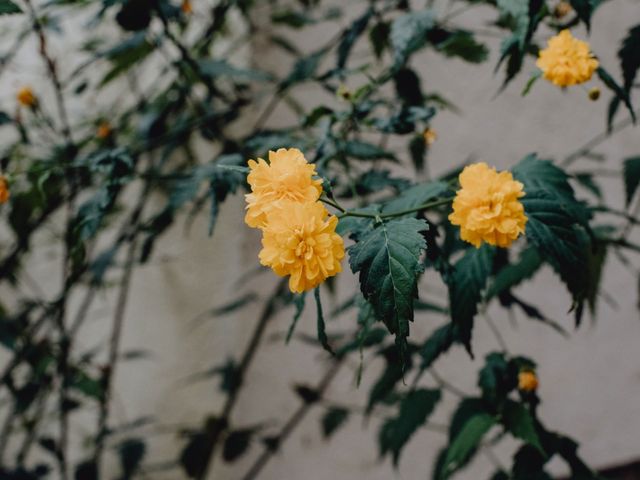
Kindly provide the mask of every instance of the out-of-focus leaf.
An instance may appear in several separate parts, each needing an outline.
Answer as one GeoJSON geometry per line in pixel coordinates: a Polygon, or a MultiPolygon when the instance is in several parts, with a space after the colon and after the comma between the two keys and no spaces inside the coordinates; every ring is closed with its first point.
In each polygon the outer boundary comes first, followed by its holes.
{"type": "Polygon", "coordinates": [[[146,452],[146,446],[143,440],[136,438],[131,438],[123,441],[117,446],[122,472],[122,480],[129,480],[133,478],[137,470],[138,470],[146,452]]]}
{"type": "Polygon", "coordinates": [[[534,421],[533,417],[529,411],[524,405],[512,400],[507,400],[503,407],[501,420],[507,430],[515,437],[524,441],[543,452],[544,452],[537,433],[535,429],[534,421]]]}
{"type": "Polygon", "coordinates": [[[618,56],[620,60],[624,81],[624,88],[628,95],[631,90],[638,70],[640,67],[640,25],[637,25],[629,30],[628,34],[623,41],[621,47],[618,52],[618,56]]]}
{"type": "Polygon", "coordinates": [[[354,21],[351,25],[343,34],[337,49],[337,67],[341,69],[345,67],[346,64],[351,51],[354,45],[358,39],[366,29],[369,22],[373,14],[373,10],[368,8],[365,13],[354,21]]]}
{"type": "Polygon", "coordinates": [[[607,71],[601,66],[596,69],[598,75],[603,82],[619,99],[627,108],[631,116],[634,124],[636,120],[635,112],[631,102],[629,92],[619,85],[607,71]]]}
{"type": "Polygon", "coordinates": [[[0,0],[0,15],[14,14],[18,13],[22,13],[22,10],[15,3],[10,0],[0,0]]]}
{"type": "Polygon", "coordinates": [[[475,63],[483,63],[488,57],[489,50],[484,44],[477,42],[474,36],[469,32],[460,30],[450,33],[446,39],[440,42],[436,46],[437,50],[449,57],[458,57],[468,62],[475,63]]]}
{"type": "Polygon", "coordinates": [[[335,407],[327,410],[323,416],[321,422],[323,435],[325,439],[330,438],[339,428],[345,424],[349,416],[349,411],[342,408],[335,407]]]}
{"type": "MultiPolygon", "coordinates": [[[[394,198],[382,205],[382,214],[396,213],[408,210],[414,209],[446,194],[448,190],[447,183],[439,181],[422,183],[409,188],[401,192],[394,198]]],[[[406,215],[409,217],[414,217],[418,214],[415,212],[406,215]]]]}
{"type": "Polygon", "coordinates": [[[371,28],[369,32],[369,37],[374,53],[378,59],[380,59],[384,51],[388,46],[389,42],[390,28],[390,24],[384,21],[380,21],[371,28]]]}
{"type": "Polygon", "coordinates": [[[530,247],[523,251],[517,261],[500,269],[491,282],[484,297],[488,300],[513,288],[534,275],[543,264],[543,259],[535,248],[530,247]]]}
{"type": "Polygon", "coordinates": [[[600,4],[602,0],[569,0],[571,5],[574,9],[579,17],[586,25],[588,30],[590,29],[591,23],[591,18],[594,11],[600,4]]]}
{"type": "Polygon", "coordinates": [[[218,60],[206,59],[198,62],[201,72],[206,75],[213,77],[225,77],[242,80],[253,80],[262,81],[269,80],[271,77],[267,73],[252,69],[240,68],[233,65],[224,60],[218,60]]]}
{"type": "Polygon", "coordinates": [[[392,23],[390,34],[390,39],[393,50],[394,64],[395,69],[402,67],[407,61],[410,55],[424,46],[427,40],[427,34],[434,25],[435,21],[433,13],[429,10],[420,10],[399,16],[392,23]]]}
{"type": "Polygon", "coordinates": [[[249,448],[252,437],[256,429],[250,428],[233,430],[226,436],[223,448],[222,456],[225,461],[231,463],[235,461],[243,455],[249,448]]]}
{"type": "Polygon", "coordinates": [[[449,448],[448,446],[443,465],[443,469],[441,479],[447,478],[461,466],[465,464],[478,447],[484,436],[496,423],[495,417],[485,413],[477,413],[467,419],[457,435],[450,439],[449,448]]]}
{"type": "Polygon", "coordinates": [[[625,159],[623,163],[623,173],[626,197],[626,206],[630,204],[637,189],[640,184],[640,156],[625,159]]]}

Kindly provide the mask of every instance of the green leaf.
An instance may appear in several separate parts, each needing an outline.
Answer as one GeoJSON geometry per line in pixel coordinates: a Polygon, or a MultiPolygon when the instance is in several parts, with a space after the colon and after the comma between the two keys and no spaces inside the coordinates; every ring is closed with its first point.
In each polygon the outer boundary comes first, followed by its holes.
{"type": "Polygon", "coordinates": [[[346,156],[366,160],[371,160],[386,159],[395,160],[394,154],[370,143],[356,140],[349,140],[339,145],[340,149],[346,156]]]}
{"type": "Polygon", "coordinates": [[[620,60],[624,81],[624,87],[628,95],[629,94],[633,85],[638,69],[640,69],[640,25],[637,25],[629,30],[628,34],[623,41],[620,49],[618,52],[618,56],[620,60]]]}
{"type": "Polygon", "coordinates": [[[303,27],[307,25],[315,23],[315,20],[299,12],[288,9],[284,9],[276,11],[271,14],[271,21],[275,24],[281,24],[289,26],[298,29],[303,27]]]}
{"type": "Polygon", "coordinates": [[[450,311],[453,323],[459,328],[461,342],[465,345],[468,352],[472,355],[471,340],[471,335],[473,327],[473,320],[478,310],[477,306],[481,299],[483,290],[490,275],[493,257],[496,249],[486,244],[479,248],[470,248],[461,259],[455,263],[453,272],[446,278],[449,288],[450,311]]]}
{"type": "Polygon", "coordinates": [[[421,369],[428,369],[438,357],[449,350],[456,338],[457,327],[451,323],[445,325],[436,329],[433,333],[425,342],[420,350],[420,354],[422,358],[422,362],[421,369]]]}
{"type": "Polygon", "coordinates": [[[389,42],[390,28],[390,24],[386,22],[380,21],[371,28],[369,32],[369,38],[376,58],[380,59],[384,51],[388,46],[389,42]]]}
{"type": "Polygon", "coordinates": [[[628,110],[631,116],[634,123],[636,122],[636,118],[634,109],[632,105],[630,96],[628,91],[627,91],[616,82],[613,78],[604,68],[600,66],[596,71],[598,75],[605,85],[624,103],[628,110]]]}
{"type": "Polygon", "coordinates": [[[427,152],[427,146],[423,135],[419,134],[415,134],[411,139],[408,145],[409,152],[414,166],[417,172],[421,172],[424,170],[425,160],[427,152]]]}
{"type": "Polygon", "coordinates": [[[146,446],[144,440],[132,438],[133,439],[126,439],[118,445],[118,455],[119,455],[122,472],[121,480],[128,480],[134,477],[137,470],[138,470],[146,452],[146,446]]]}
{"type": "Polygon", "coordinates": [[[465,464],[476,450],[480,444],[484,436],[496,423],[495,417],[486,413],[476,413],[467,419],[456,436],[450,439],[450,443],[443,462],[441,479],[447,478],[461,466],[465,464]]]}
{"type": "Polygon", "coordinates": [[[349,416],[349,411],[343,408],[335,407],[327,410],[323,416],[321,422],[323,435],[325,439],[330,438],[339,428],[345,424],[349,416]]]}
{"type": "Polygon", "coordinates": [[[401,451],[415,432],[425,423],[427,418],[430,416],[441,397],[440,390],[419,389],[414,391],[409,392],[401,401],[398,416],[387,420],[382,426],[379,433],[380,456],[383,456],[389,452],[392,453],[394,466],[397,466],[401,451]]]}
{"type": "Polygon", "coordinates": [[[392,24],[390,34],[390,39],[394,55],[394,69],[402,67],[407,61],[410,55],[424,46],[427,40],[427,34],[434,25],[435,21],[433,13],[429,10],[421,10],[402,15],[396,18],[392,24]]]}
{"type": "Polygon", "coordinates": [[[396,334],[396,343],[405,355],[407,348],[407,338],[409,334],[409,322],[413,321],[414,313],[413,304],[418,295],[417,285],[418,275],[424,268],[419,258],[426,247],[426,241],[420,232],[427,230],[428,226],[424,221],[411,218],[402,218],[379,224],[360,237],[357,243],[349,248],[349,262],[353,273],[361,272],[359,277],[361,290],[364,296],[373,306],[377,316],[383,321],[391,333],[396,334]]]}
{"type": "MultiPolygon", "coordinates": [[[[448,191],[448,186],[447,182],[435,181],[434,182],[422,183],[401,191],[399,195],[382,205],[381,212],[386,214],[413,209],[430,201],[445,195],[448,191]]],[[[415,217],[417,212],[406,215],[408,216],[415,217]]]]}
{"type": "Polygon", "coordinates": [[[529,155],[518,164],[513,170],[514,177],[524,184],[525,195],[521,200],[528,218],[526,229],[527,239],[538,249],[540,253],[555,269],[572,294],[576,311],[576,321],[579,322],[587,289],[588,271],[589,239],[587,232],[590,213],[584,204],[576,200],[572,188],[569,183],[567,174],[549,161],[540,160],[534,155],[529,155]]]}
{"type": "Polygon", "coordinates": [[[512,400],[507,400],[503,408],[501,420],[506,429],[515,437],[524,441],[536,448],[542,453],[545,454],[536,431],[533,417],[527,408],[523,405],[512,400]]]}
{"type": "Polygon", "coordinates": [[[350,53],[354,45],[358,39],[365,30],[373,14],[373,9],[368,9],[364,14],[355,20],[347,30],[345,30],[343,34],[337,49],[337,66],[339,69],[343,69],[347,62],[350,53]]]}
{"type": "Polygon", "coordinates": [[[485,299],[489,300],[502,293],[508,291],[521,283],[525,280],[529,279],[537,272],[544,262],[536,248],[530,247],[522,251],[517,262],[507,265],[499,270],[491,282],[485,295],[485,299]]]}
{"type": "Polygon", "coordinates": [[[225,461],[230,463],[233,462],[242,456],[249,448],[252,437],[256,430],[252,428],[246,428],[231,431],[226,437],[223,448],[222,456],[225,461]]]}
{"type": "Polygon", "coordinates": [[[506,397],[517,385],[517,372],[513,364],[508,363],[503,353],[498,353],[494,352],[487,355],[485,359],[485,364],[479,372],[478,379],[478,385],[482,391],[482,396],[491,404],[495,404],[503,401],[506,397]]]}
{"type": "Polygon", "coordinates": [[[147,41],[146,37],[142,31],[133,35],[123,42],[106,52],[105,56],[113,66],[102,79],[99,85],[101,87],[109,83],[127,71],[135,65],[140,65],[155,49],[154,45],[147,41]]]}
{"type": "Polygon", "coordinates": [[[9,14],[22,13],[22,11],[15,3],[10,0],[0,0],[0,15],[5,15],[9,14]]]}
{"type": "Polygon", "coordinates": [[[474,36],[470,32],[459,30],[450,34],[447,39],[437,44],[437,50],[449,57],[458,57],[468,62],[475,63],[483,63],[488,57],[488,48],[482,43],[477,42],[474,36]]]}
{"type": "Polygon", "coordinates": [[[625,187],[626,199],[626,204],[628,207],[640,183],[640,156],[625,159],[623,163],[623,175],[625,187]]]}
{"type": "Polygon", "coordinates": [[[290,87],[295,84],[311,79],[315,74],[326,52],[324,49],[296,61],[291,72],[283,81],[280,88],[283,90],[290,87]]]}
{"type": "Polygon", "coordinates": [[[326,329],[321,300],[320,295],[320,287],[316,287],[314,291],[314,297],[316,302],[317,318],[317,331],[318,339],[325,350],[334,356],[334,352],[328,342],[328,338],[326,334],[326,329]]]}
{"type": "Polygon", "coordinates": [[[288,330],[286,338],[285,343],[288,344],[293,334],[298,321],[302,314],[305,306],[306,292],[302,292],[304,293],[294,295],[294,299],[293,299],[295,307],[295,313],[291,324],[288,330]]]}
{"type": "Polygon", "coordinates": [[[569,0],[571,5],[574,9],[579,17],[586,25],[588,30],[590,28],[592,15],[595,10],[600,4],[602,0],[569,0]]]}
{"type": "Polygon", "coordinates": [[[385,360],[385,367],[380,376],[373,385],[369,393],[369,397],[366,412],[368,415],[377,403],[387,400],[391,395],[394,389],[395,385],[403,379],[403,374],[404,370],[402,360],[398,350],[395,346],[392,345],[378,352],[385,360]]]}
{"type": "Polygon", "coordinates": [[[538,70],[534,72],[533,72],[530,77],[521,94],[523,97],[527,95],[530,91],[534,84],[542,75],[542,71],[538,70]]]}

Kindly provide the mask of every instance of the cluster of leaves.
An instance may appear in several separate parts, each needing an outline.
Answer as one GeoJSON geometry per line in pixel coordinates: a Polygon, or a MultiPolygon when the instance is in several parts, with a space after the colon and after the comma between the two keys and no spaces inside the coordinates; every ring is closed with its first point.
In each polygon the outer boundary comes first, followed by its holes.
{"type": "MultiPolygon", "coordinates": [[[[2,371],[1,394],[8,409],[7,423],[0,433],[0,473],[3,478],[44,479],[55,467],[62,478],[98,479],[105,448],[119,456],[122,478],[133,478],[144,469],[148,443],[143,430],[152,420],[144,418],[119,427],[110,423],[111,379],[118,362],[144,357],[145,351],[120,352],[118,346],[131,269],[151,258],[159,238],[186,215],[188,224],[205,209],[212,235],[220,207],[231,194],[246,187],[244,161],[275,148],[297,146],[309,153],[324,178],[327,197],[354,205],[339,223],[340,233],[352,240],[347,260],[361,287],[335,314],[354,314],[353,333],[337,335],[327,328],[319,290],[315,293],[318,343],[338,362],[355,352],[371,352],[386,363],[361,413],[348,406],[322,404],[324,384],[295,386],[302,404],[292,423],[315,404],[326,408],[321,427],[329,438],[356,412],[367,416],[387,408],[378,436],[381,456],[389,454],[396,465],[406,444],[429,420],[449,387],[423,388],[418,381],[444,353],[460,345],[472,354],[475,317],[493,301],[564,333],[564,328],[514,291],[547,264],[566,286],[577,325],[587,305],[594,313],[603,265],[608,252],[640,251],[627,237],[627,227],[638,222],[625,212],[626,226],[595,222],[595,214],[621,214],[604,203],[593,172],[572,172],[531,153],[514,165],[513,176],[525,185],[523,202],[528,219],[526,238],[512,252],[487,246],[476,249],[462,242],[447,220],[459,168],[438,179],[417,183],[415,179],[427,171],[429,146],[423,133],[439,110],[456,108],[440,92],[425,91],[414,60],[425,50],[475,64],[489,60],[489,49],[470,26],[458,25],[456,16],[430,8],[412,9],[406,0],[364,2],[347,27],[309,53],[300,51],[294,39],[301,29],[335,20],[342,12],[317,0],[254,2],[247,0],[223,0],[196,16],[167,0],[121,0],[50,1],[36,9],[27,0],[23,9],[10,0],[0,0],[0,14],[29,15],[29,30],[19,34],[16,50],[30,34],[41,41],[40,52],[57,99],[58,118],[46,98],[18,115],[0,112],[0,127],[10,136],[0,161],[3,171],[11,176],[11,201],[0,212],[12,235],[0,261],[0,280],[13,294],[0,305],[0,342],[11,358],[2,371]],[[121,31],[117,39],[83,38],[78,64],[67,78],[47,51],[46,36],[65,27],[64,16],[70,8],[85,10],[89,24],[116,22],[121,31]],[[290,68],[274,72],[239,66],[218,48],[233,30],[230,18],[239,15],[251,34],[237,43],[257,37],[290,56],[290,68]],[[23,289],[32,282],[26,268],[37,233],[52,230],[64,253],[63,278],[53,298],[23,289]],[[84,351],[75,341],[96,291],[114,284],[119,290],[106,362],[99,350],[84,351]],[[69,416],[81,410],[99,412],[93,436],[79,465],[69,465],[66,426],[69,416]],[[64,103],[72,95],[80,102],[129,81],[116,105],[87,119],[66,119],[64,103]],[[410,324],[424,310],[447,320],[421,343],[411,336],[410,324]],[[419,298],[421,278],[441,279],[449,293],[440,306],[419,298]],[[335,96],[335,101],[308,108],[297,100],[297,88],[304,84],[335,96]],[[288,128],[270,129],[267,121],[277,104],[287,104],[301,120],[288,128]],[[27,439],[8,463],[4,450],[18,424],[24,426],[27,439]],[[61,432],[58,436],[44,435],[47,407],[56,403],[61,432]],[[45,462],[29,463],[29,452],[36,447],[50,454],[45,462]],[[273,99],[256,121],[253,108],[267,94],[273,99]],[[80,311],[70,313],[70,295],[84,296],[80,311]],[[415,170],[405,179],[392,172],[394,163],[415,170]],[[404,141],[406,152],[389,150],[388,138],[404,141]],[[110,134],[98,138],[94,127],[108,120],[110,134]],[[416,380],[410,388],[403,387],[403,380],[414,371],[416,380]],[[581,188],[590,201],[580,200],[573,187],[581,188]],[[145,74],[157,81],[140,89],[145,74]]],[[[575,441],[544,428],[536,413],[537,395],[516,393],[518,370],[534,366],[531,360],[492,353],[479,375],[480,396],[462,396],[447,431],[448,441],[432,473],[435,479],[447,478],[469,463],[476,453],[509,435],[521,442],[510,472],[497,472],[494,478],[549,478],[543,467],[556,454],[567,462],[574,478],[598,478],[577,455],[575,441]]],[[[292,296],[280,285],[267,301],[248,351],[192,378],[196,380],[216,378],[227,400],[224,410],[180,431],[185,444],[178,459],[162,463],[165,469],[180,469],[191,478],[205,478],[218,446],[224,461],[234,462],[262,441],[266,453],[277,451],[293,424],[273,433],[268,425],[235,424],[231,412],[267,321],[290,304],[296,311],[286,339],[310,340],[294,332],[305,306],[305,296],[292,296]]],[[[596,1],[572,0],[575,14],[561,25],[543,0],[478,1],[497,15],[492,27],[505,32],[498,66],[506,65],[505,87],[522,70],[526,57],[537,53],[536,33],[543,24],[554,30],[582,23],[589,27],[596,1]]],[[[631,98],[640,61],[640,25],[630,29],[620,46],[621,82],[601,67],[599,77],[615,93],[609,108],[610,127],[621,103],[633,113],[631,98]]],[[[629,208],[640,183],[640,157],[626,158],[621,172],[629,208]]],[[[250,293],[208,313],[215,316],[237,311],[257,299],[250,293]]]]}

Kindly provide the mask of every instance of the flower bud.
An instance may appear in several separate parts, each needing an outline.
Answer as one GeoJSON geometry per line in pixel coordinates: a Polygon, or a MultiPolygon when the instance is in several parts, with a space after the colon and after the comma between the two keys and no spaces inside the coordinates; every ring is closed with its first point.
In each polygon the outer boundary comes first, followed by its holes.
{"type": "Polygon", "coordinates": [[[424,129],[423,134],[424,141],[427,146],[430,146],[434,144],[437,139],[437,134],[434,130],[429,127],[428,127],[424,129]]]}
{"type": "Polygon", "coordinates": [[[191,14],[193,10],[192,7],[190,0],[183,0],[183,1],[181,5],[181,9],[184,14],[187,15],[191,14]]]}
{"type": "Polygon", "coordinates": [[[558,19],[562,18],[571,12],[572,10],[571,4],[565,1],[560,1],[556,6],[554,9],[553,13],[554,17],[558,19]]]}
{"type": "Polygon", "coordinates": [[[17,91],[16,98],[19,104],[23,106],[33,108],[37,103],[37,98],[34,93],[32,89],[28,86],[23,86],[17,91]]]}
{"type": "Polygon", "coordinates": [[[595,101],[599,99],[601,93],[599,88],[598,87],[594,87],[590,89],[588,93],[588,96],[590,100],[595,101]]]}
{"type": "Polygon", "coordinates": [[[534,371],[526,370],[522,371],[518,374],[518,389],[523,392],[531,392],[535,391],[538,387],[538,379],[534,371]]]}
{"type": "Polygon", "coordinates": [[[109,137],[112,133],[112,129],[110,123],[106,121],[102,121],[98,126],[96,132],[96,137],[99,139],[103,140],[109,137]]]}
{"type": "Polygon", "coordinates": [[[9,184],[7,179],[4,175],[0,175],[0,204],[4,204],[8,201],[10,197],[9,184]]]}

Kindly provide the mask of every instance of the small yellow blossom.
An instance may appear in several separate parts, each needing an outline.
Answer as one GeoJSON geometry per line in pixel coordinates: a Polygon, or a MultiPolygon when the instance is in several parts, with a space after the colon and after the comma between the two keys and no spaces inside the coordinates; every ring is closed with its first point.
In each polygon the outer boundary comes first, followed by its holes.
{"type": "Polygon", "coordinates": [[[260,158],[256,161],[250,159],[248,163],[250,171],[246,179],[251,188],[251,193],[246,195],[247,211],[244,221],[252,228],[263,228],[271,211],[278,209],[281,201],[288,200],[313,203],[318,200],[322,191],[322,180],[311,178],[316,175],[315,164],[309,164],[300,150],[294,148],[288,149],[281,148],[275,152],[269,151],[269,163],[260,158]]]}
{"type": "Polygon", "coordinates": [[[557,86],[564,87],[583,83],[589,80],[599,65],[598,60],[593,57],[588,43],[577,39],[572,36],[569,30],[565,29],[555,36],[549,39],[547,48],[540,51],[536,64],[542,71],[545,78],[557,86]]]}
{"type": "Polygon", "coordinates": [[[0,175],[0,204],[4,204],[5,203],[9,200],[10,196],[9,185],[8,181],[6,177],[2,175],[0,175]]]}
{"type": "Polygon", "coordinates": [[[19,89],[16,95],[16,98],[19,104],[26,107],[34,107],[37,103],[37,98],[34,93],[32,89],[28,86],[24,86],[19,89]]]}
{"type": "Polygon", "coordinates": [[[183,0],[181,5],[181,9],[183,13],[187,15],[192,13],[193,10],[192,7],[190,0],[183,0]]]}
{"type": "Polygon", "coordinates": [[[553,11],[553,15],[558,19],[562,18],[568,14],[572,11],[572,7],[570,3],[565,1],[560,1],[555,7],[553,11]]]}
{"type": "Polygon", "coordinates": [[[430,146],[434,144],[437,139],[437,133],[433,129],[428,127],[424,129],[423,134],[424,141],[426,145],[430,147],[430,146]]]}
{"type": "Polygon", "coordinates": [[[338,221],[337,216],[328,216],[328,212],[320,202],[310,202],[300,203],[286,200],[280,208],[269,213],[268,221],[263,230],[262,249],[259,255],[261,264],[272,268],[278,276],[289,276],[289,287],[292,292],[299,293],[315,288],[327,278],[335,275],[341,271],[341,261],[345,255],[343,239],[335,232],[338,221]]]}
{"type": "Polygon", "coordinates": [[[96,137],[99,139],[105,139],[109,137],[112,133],[112,128],[109,122],[105,121],[102,121],[98,126],[96,130],[96,137]]]}
{"type": "Polygon", "coordinates": [[[531,392],[535,391],[538,387],[538,379],[535,372],[529,370],[525,370],[518,373],[518,389],[524,392],[531,392]]]}
{"type": "Polygon", "coordinates": [[[599,99],[601,92],[599,88],[598,87],[594,87],[589,90],[588,95],[589,99],[593,101],[597,101],[599,99]]]}
{"type": "Polygon", "coordinates": [[[484,242],[501,247],[508,247],[520,234],[524,233],[527,220],[522,203],[518,199],[524,195],[523,184],[514,180],[511,173],[506,171],[498,172],[484,163],[478,163],[466,166],[459,176],[460,187],[453,202],[453,212],[448,217],[452,224],[461,226],[460,235],[462,239],[478,247],[484,242]]]}

